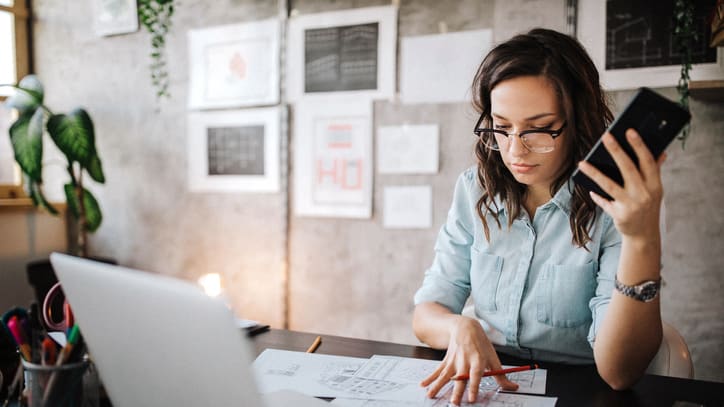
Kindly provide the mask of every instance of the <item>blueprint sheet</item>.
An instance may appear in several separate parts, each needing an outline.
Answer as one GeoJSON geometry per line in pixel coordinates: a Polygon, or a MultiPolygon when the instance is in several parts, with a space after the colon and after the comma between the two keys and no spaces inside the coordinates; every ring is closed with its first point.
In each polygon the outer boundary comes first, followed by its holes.
{"type": "MultiPolygon", "coordinates": [[[[438,399],[427,399],[426,390],[419,385],[420,381],[431,373],[438,365],[440,361],[376,355],[369,359],[267,349],[256,360],[253,365],[260,391],[264,393],[285,389],[297,391],[312,396],[345,399],[355,399],[359,402],[371,403],[375,401],[392,403],[360,404],[365,406],[410,405],[444,406],[450,396],[451,384],[443,388],[438,399]]],[[[533,371],[515,373],[507,376],[520,384],[519,392],[545,394],[545,370],[538,369],[533,371]]],[[[500,407],[527,407],[529,404],[501,404],[497,401],[510,399],[505,394],[496,392],[497,385],[493,379],[487,378],[480,385],[481,398],[490,404],[473,404],[500,407]]],[[[513,400],[526,400],[522,395],[514,395],[513,400]]]]}

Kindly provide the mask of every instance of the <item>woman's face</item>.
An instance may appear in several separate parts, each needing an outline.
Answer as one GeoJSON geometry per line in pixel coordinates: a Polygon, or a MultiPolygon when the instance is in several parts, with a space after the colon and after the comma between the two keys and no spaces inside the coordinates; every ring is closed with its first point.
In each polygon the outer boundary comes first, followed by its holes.
{"type": "Polygon", "coordinates": [[[535,153],[528,150],[517,135],[521,131],[532,129],[559,129],[565,123],[565,116],[561,110],[555,90],[550,82],[544,76],[522,76],[501,82],[491,90],[491,113],[493,120],[493,127],[516,135],[510,135],[500,146],[501,159],[517,181],[531,188],[548,189],[563,169],[567,152],[563,138],[567,138],[566,130],[559,136],[555,138],[555,148],[549,153],[535,153]]]}

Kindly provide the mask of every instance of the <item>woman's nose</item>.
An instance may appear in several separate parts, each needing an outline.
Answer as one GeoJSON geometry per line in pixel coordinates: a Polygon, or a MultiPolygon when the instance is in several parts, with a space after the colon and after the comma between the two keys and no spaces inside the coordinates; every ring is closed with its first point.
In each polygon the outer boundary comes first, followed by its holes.
{"type": "Polygon", "coordinates": [[[511,134],[508,136],[509,140],[509,153],[514,156],[521,156],[526,154],[529,152],[523,143],[522,139],[516,134],[511,134]]]}

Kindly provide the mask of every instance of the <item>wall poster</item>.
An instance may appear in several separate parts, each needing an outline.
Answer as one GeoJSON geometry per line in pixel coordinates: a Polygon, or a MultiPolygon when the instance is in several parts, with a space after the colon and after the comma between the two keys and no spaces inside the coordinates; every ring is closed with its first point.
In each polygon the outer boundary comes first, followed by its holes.
{"type": "Polygon", "coordinates": [[[323,98],[335,95],[346,95],[365,96],[373,98],[393,98],[395,90],[397,29],[396,31],[397,8],[393,6],[382,6],[297,16],[290,19],[287,52],[287,87],[289,99],[293,102],[305,98],[323,98]]]}
{"type": "Polygon", "coordinates": [[[278,192],[280,187],[279,138],[280,107],[208,112],[194,112],[189,115],[188,154],[189,166],[189,190],[193,192],[278,192]]]}
{"type": "Polygon", "coordinates": [[[362,100],[337,101],[333,102],[305,102],[295,105],[294,160],[294,211],[297,216],[304,216],[367,218],[371,217],[372,196],[372,137],[371,130],[372,102],[362,100]]]}
{"type": "MultiPolygon", "coordinates": [[[[605,89],[609,90],[632,89],[642,86],[657,87],[667,87],[676,86],[680,75],[680,56],[672,39],[674,0],[664,0],[657,2],[635,2],[624,0],[581,0],[578,4],[578,36],[581,43],[585,46],[601,74],[601,80],[605,89]]],[[[698,40],[693,53],[693,68],[690,73],[692,80],[724,80],[724,47],[710,48],[708,44],[710,39],[710,27],[706,20],[714,3],[705,1],[694,1],[695,17],[695,25],[698,29],[698,40]]]]}

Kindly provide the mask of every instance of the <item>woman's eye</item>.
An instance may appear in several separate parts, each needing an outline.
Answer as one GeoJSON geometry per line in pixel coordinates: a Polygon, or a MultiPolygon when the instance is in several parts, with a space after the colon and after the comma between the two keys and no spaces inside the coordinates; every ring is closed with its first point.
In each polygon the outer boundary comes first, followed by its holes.
{"type": "Polygon", "coordinates": [[[549,130],[551,129],[551,125],[547,125],[545,126],[533,126],[532,125],[531,130],[549,130]]]}
{"type": "Polygon", "coordinates": [[[510,128],[510,126],[506,125],[494,125],[494,127],[495,129],[506,130],[510,128]]]}

